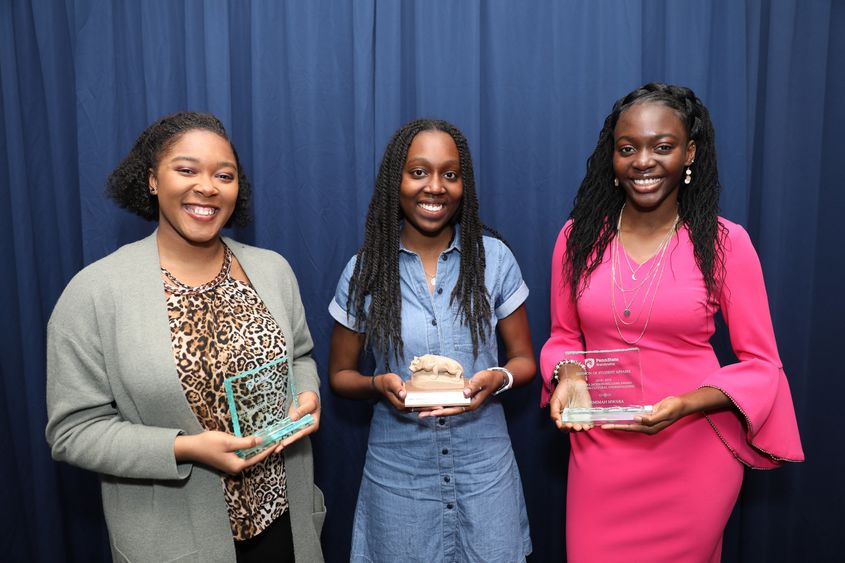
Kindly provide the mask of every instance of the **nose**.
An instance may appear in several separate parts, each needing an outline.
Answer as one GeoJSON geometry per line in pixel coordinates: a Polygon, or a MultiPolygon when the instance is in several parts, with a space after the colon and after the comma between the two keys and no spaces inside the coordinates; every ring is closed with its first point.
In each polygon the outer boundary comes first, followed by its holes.
{"type": "Polygon", "coordinates": [[[654,166],[654,160],[653,156],[651,152],[647,150],[642,150],[637,153],[636,157],[633,162],[633,166],[638,170],[647,170],[654,166]]]}
{"type": "Polygon", "coordinates": [[[426,188],[426,192],[438,194],[445,192],[445,184],[442,178],[438,174],[434,174],[430,176],[430,180],[426,188]]]}
{"type": "Polygon", "coordinates": [[[215,184],[213,178],[205,176],[207,177],[199,177],[193,188],[195,192],[200,194],[206,197],[210,197],[219,193],[219,190],[215,184]]]}

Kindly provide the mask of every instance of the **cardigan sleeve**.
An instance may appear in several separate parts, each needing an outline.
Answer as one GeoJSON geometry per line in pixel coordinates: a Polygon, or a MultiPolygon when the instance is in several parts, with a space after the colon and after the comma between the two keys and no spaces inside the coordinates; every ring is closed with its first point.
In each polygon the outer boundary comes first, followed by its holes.
{"type": "Polygon", "coordinates": [[[111,388],[94,303],[90,296],[96,289],[87,283],[79,283],[78,279],[71,282],[60,299],[48,324],[47,337],[47,387],[46,391],[48,418],[46,436],[54,459],[104,474],[127,478],[173,480],[186,478],[190,474],[191,464],[176,464],[173,443],[181,429],[150,426],[128,421],[119,413],[111,388]]]}
{"type": "Polygon", "coordinates": [[[287,279],[284,285],[289,289],[285,300],[293,333],[292,369],[297,393],[310,391],[320,395],[319,388],[320,383],[316,363],[311,354],[313,350],[313,342],[307,322],[305,311],[296,277],[287,261],[283,259],[284,269],[284,275],[287,279]]]}
{"type": "Polygon", "coordinates": [[[701,386],[717,388],[727,395],[744,418],[745,426],[731,424],[729,418],[735,416],[734,412],[726,411],[707,415],[711,424],[734,455],[749,466],[759,468],[772,468],[785,461],[802,461],[804,458],[789,386],[778,354],[760,262],[746,231],[738,225],[726,223],[729,233],[725,240],[725,272],[720,299],[722,313],[728,327],[732,346],[739,362],[724,366],[706,377],[701,386]]]}
{"type": "Polygon", "coordinates": [[[551,394],[550,382],[555,365],[564,358],[565,352],[583,349],[583,341],[577,309],[571,297],[570,284],[562,275],[563,259],[565,254],[568,235],[571,228],[571,221],[568,221],[561,230],[557,239],[553,253],[551,268],[550,306],[551,329],[549,338],[542,348],[540,356],[540,365],[543,381],[540,406],[544,408],[549,402],[551,394]]]}

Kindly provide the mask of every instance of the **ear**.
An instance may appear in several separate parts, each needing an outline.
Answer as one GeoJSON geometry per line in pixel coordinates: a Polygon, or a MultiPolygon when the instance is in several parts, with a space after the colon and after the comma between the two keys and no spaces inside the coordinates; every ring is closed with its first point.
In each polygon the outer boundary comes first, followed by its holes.
{"type": "Polygon", "coordinates": [[[157,189],[157,179],[155,175],[155,173],[153,169],[149,169],[148,172],[148,185],[150,188],[157,189]]]}
{"type": "Polygon", "coordinates": [[[690,140],[688,143],[687,148],[685,166],[690,166],[695,159],[696,151],[696,145],[694,140],[690,140]]]}

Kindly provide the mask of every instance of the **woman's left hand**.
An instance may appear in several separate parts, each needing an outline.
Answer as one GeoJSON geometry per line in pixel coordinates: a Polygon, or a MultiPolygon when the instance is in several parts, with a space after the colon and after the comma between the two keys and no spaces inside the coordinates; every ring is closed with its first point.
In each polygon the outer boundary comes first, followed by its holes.
{"type": "Polygon", "coordinates": [[[704,386],[678,396],[669,396],[655,404],[651,414],[635,417],[636,422],[632,424],[605,424],[600,427],[606,430],[618,430],[651,434],[656,434],[685,416],[695,413],[716,411],[731,408],[735,408],[730,398],[722,391],[714,387],[704,386]]]}
{"type": "Polygon", "coordinates": [[[679,397],[669,396],[660,401],[653,406],[652,414],[637,416],[634,424],[604,424],[600,427],[605,430],[619,430],[631,432],[637,432],[652,435],[657,433],[668,427],[686,414],[686,407],[683,399],[679,397]]]}
{"type": "Polygon", "coordinates": [[[452,416],[475,410],[481,406],[487,399],[491,395],[497,391],[502,385],[504,376],[501,371],[483,370],[476,373],[468,382],[464,390],[464,396],[471,399],[470,404],[465,406],[439,407],[424,411],[419,414],[420,418],[439,416],[452,416]]]}
{"type": "Polygon", "coordinates": [[[286,447],[304,437],[317,431],[320,423],[320,406],[319,399],[316,393],[312,391],[308,391],[298,394],[298,400],[299,405],[295,408],[292,404],[289,414],[290,418],[295,421],[298,420],[307,414],[311,414],[314,420],[312,424],[305,428],[286,438],[276,446],[274,453],[280,453],[286,447]]]}

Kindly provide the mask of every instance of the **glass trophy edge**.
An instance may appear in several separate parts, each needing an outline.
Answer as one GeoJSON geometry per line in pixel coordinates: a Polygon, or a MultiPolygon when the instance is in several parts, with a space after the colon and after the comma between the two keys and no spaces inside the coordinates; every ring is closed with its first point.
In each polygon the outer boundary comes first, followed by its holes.
{"type": "Polygon", "coordinates": [[[653,413],[653,405],[630,405],[625,407],[611,407],[579,408],[567,407],[561,410],[561,421],[565,423],[622,423],[627,422],[632,423],[636,422],[633,417],[653,413]]]}
{"type": "Polygon", "coordinates": [[[237,450],[235,454],[244,459],[251,457],[261,452],[277,443],[301,430],[310,426],[315,422],[313,417],[310,413],[305,415],[296,421],[292,421],[290,417],[286,417],[275,425],[255,434],[263,440],[260,444],[248,449],[237,450]]]}
{"type": "MultiPolygon", "coordinates": [[[[262,438],[262,442],[255,447],[236,451],[237,456],[245,459],[255,455],[302,429],[312,425],[315,420],[310,413],[305,415],[296,421],[292,421],[289,416],[270,427],[254,434],[262,438]]],[[[287,360],[289,356],[285,355],[238,374],[229,378],[224,378],[224,389],[226,393],[235,436],[243,438],[237,411],[233,406],[235,402],[232,386],[233,382],[240,378],[248,376],[287,360]]],[[[296,408],[300,405],[297,396],[292,366],[289,365],[288,378],[288,389],[291,395],[290,404],[296,408]]]]}

